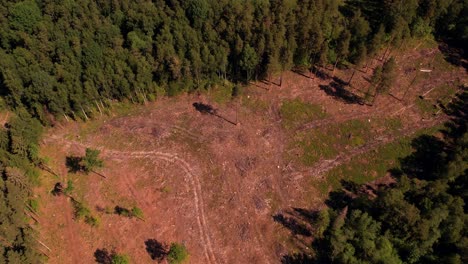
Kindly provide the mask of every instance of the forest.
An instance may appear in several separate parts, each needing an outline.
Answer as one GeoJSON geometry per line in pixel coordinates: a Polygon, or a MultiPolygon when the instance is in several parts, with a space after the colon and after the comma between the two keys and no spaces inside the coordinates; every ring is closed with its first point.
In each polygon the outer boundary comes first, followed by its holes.
{"type": "Polygon", "coordinates": [[[326,202],[329,208],[321,211],[306,213],[307,219],[314,227],[315,240],[312,245],[315,255],[300,253],[285,256],[282,262],[287,264],[310,263],[465,263],[468,259],[467,251],[468,247],[466,218],[468,162],[467,99],[468,94],[465,92],[456,99],[446,112],[453,118],[442,130],[442,138],[427,135],[423,135],[414,139],[412,145],[415,151],[410,155],[401,159],[401,167],[390,171],[396,179],[396,183],[378,186],[369,192],[369,186],[343,180],[344,189],[331,192],[326,202]]]}
{"type": "MultiPolygon", "coordinates": [[[[28,224],[31,189],[38,181],[37,169],[43,162],[37,152],[42,129],[64,120],[91,120],[97,109],[106,108],[113,100],[140,103],[154,100],[158,97],[209,89],[222,81],[242,84],[254,79],[262,79],[298,67],[310,70],[316,65],[334,65],[338,67],[360,66],[386,47],[401,47],[411,38],[433,38],[460,47],[468,47],[468,2],[464,0],[270,0],[201,0],[77,1],[36,0],[12,1],[0,0],[0,109],[13,115],[0,131],[0,185],[2,196],[0,200],[0,263],[35,263],[42,257],[36,250],[36,231],[28,224]]],[[[393,263],[463,262],[468,257],[460,255],[467,243],[465,232],[466,166],[466,132],[446,142],[429,138],[441,151],[430,169],[424,166],[409,168],[402,172],[396,188],[381,190],[377,200],[356,199],[347,207],[349,219],[339,219],[340,209],[325,211],[320,219],[333,225],[323,224],[322,238],[316,243],[334,253],[327,257],[338,263],[376,262],[393,263]],[[368,237],[359,237],[355,230],[372,230],[368,237]],[[445,227],[432,234],[432,225],[445,227]]],[[[421,150],[414,159],[423,159],[430,154],[421,150]]],[[[307,260],[303,255],[290,258],[307,260]]]]}

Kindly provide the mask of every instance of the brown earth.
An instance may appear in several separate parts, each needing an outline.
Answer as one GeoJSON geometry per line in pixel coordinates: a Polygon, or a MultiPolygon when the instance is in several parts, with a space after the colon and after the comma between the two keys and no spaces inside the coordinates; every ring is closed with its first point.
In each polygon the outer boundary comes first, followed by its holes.
{"type": "MultiPolygon", "coordinates": [[[[190,263],[279,263],[282,255],[291,250],[306,247],[312,236],[306,232],[296,234],[295,239],[290,239],[290,231],[279,222],[287,223],[287,219],[273,216],[293,214],[291,208],[318,209],[323,207],[323,199],[310,184],[310,178],[322,178],[329,169],[348,161],[350,157],[369,151],[399,138],[387,134],[384,129],[376,130],[375,138],[363,146],[344,150],[331,160],[321,160],[311,167],[290,163],[284,156],[292,131],[284,129],[279,109],[284,100],[298,98],[305,102],[320,105],[327,115],[324,119],[307,121],[298,130],[306,131],[355,119],[372,120],[399,117],[403,123],[401,136],[410,135],[417,130],[442,123],[445,119],[443,114],[423,119],[420,111],[414,104],[414,99],[432,88],[447,83],[462,83],[466,81],[466,74],[463,69],[439,70],[436,66],[431,73],[412,85],[404,99],[400,100],[419,69],[435,60],[431,58],[441,53],[435,48],[406,51],[405,55],[396,57],[399,68],[399,78],[390,95],[378,97],[372,106],[358,104],[333,95],[333,90],[326,92],[330,79],[311,78],[292,72],[284,72],[281,86],[266,82],[257,82],[246,88],[240,97],[230,102],[217,104],[210,94],[188,95],[161,99],[119,115],[99,116],[92,123],[64,122],[49,130],[41,146],[41,153],[48,158],[50,167],[61,175],[60,179],[44,173],[41,187],[35,191],[41,200],[40,220],[41,240],[51,249],[49,263],[94,263],[94,251],[104,248],[129,255],[133,263],[155,263],[145,249],[145,241],[152,238],[164,243],[178,242],[185,244],[190,253],[190,263]],[[50,190],[55,182],[71,180],[75,183],[74,198],[87,204],[93,213],[102,219],[98,228],[73,219],[73,209],[69,198],[51,196],[50,190]],[[83,155],[86,146],[99,149],[106,166],[98,171],[108,178],[104,179],[93,173],[88,175],[68,173],[65,164],[65,156],[83,155]],[[138,206],[144,211],[144,221],[103,212],[103,208],[113,208],[118,205],[128,208],[138,206]],[[191,105],[195,102],[204,102],[216,106],[219,117],[198,112],[191,105]]],[[[351,87],[345,86],[347,92],[361,97],[368,86],[369,72],[356,71],[351,87]]],[[[349,79],[353,70],[336,70],[336,77],[345,81],[349,79]]],[[[322,73],[331,74],[330,70],[321,67],[322,73]]],[[[373,66],[382,62],[375,60],[373,66]]]]}

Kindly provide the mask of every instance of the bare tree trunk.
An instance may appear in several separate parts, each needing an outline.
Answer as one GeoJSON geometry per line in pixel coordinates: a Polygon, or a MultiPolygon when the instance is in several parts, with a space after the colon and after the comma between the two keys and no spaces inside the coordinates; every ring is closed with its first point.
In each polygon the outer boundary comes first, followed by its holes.
{"type": "Polygon", "coordinates": [[[103,100],[99,100],[101,104],[103,111],[105,108],[105,107],[102,101],[103,100]]]}
{"type": "Polygon", "coordinates": [[[102,115],[103,115],[100,107],[98,103],[97,102],[96,100],[95,103],[102,117],[102,115]]]}
{"type": "Polygon", "coordinates": [[[93,170],[89,170],[92,172],[102,177],[103,178],[108,178],[106,176],[93,170]]]}
{"type": "Polygon", "coordinates": [[[412,86],[416,79],[418,75],[418,72],[416,72],[416,74],[412,81],[411,82],[408,86],[403,95],[402,100],[404,100],[411,86],[412,86]]]}
{"type": "Polygon", "coordinates": [[[356,72],[356,68],[354,68],[354,70],[348,82],[348,85],[350,85],[353,78],[356,72]]]}
{"type": "Polygon", "coordinates": [[[316,60],[317,54],[315,54],[314,57],[313,61],[311,61],[310,76],[309,78],[312,79],[316,78],[314,77],[316,76],[312,75],[312,73],[314,69],[316,60]]]}
{"type": "MultiPolygon", "coordinates": [[[[367,73],[368,68],[369,64],[369,61],[368,59],[364,67],[365,71],[363,72],[367,73]]],[[[372,58],[370,60],[371,61],[374,59],[372,58]]]]}
{"type": "Polygon", "coordinates": [[[280,81],[279,86],[282,87],[283,74],[283,70],[280,75],[280,81]]]}
{"type": "Polygon", "coordinates": [[[86,119],[89,120],[89,119],[84,110],[82,106],[81,108],[83,113],[86,119]]]}
{"type": "Polygon", "coordinates": [[[371,105],[374,105],[376,99],[378,94],[377,91],[376,91],[374,95],[373,99],[371,103],[371,105]]]}
{"type": "Polygon", "coordinates": [[[334,65],[332,72],[332,79],[334,76],[336,67],[338,63],[339,59],[338,56],[337,58],[334,65]]]}
{"type": "Polygon", "coordinates": [[[384,61],[385,56],[387,52],[390,47],[391,46],[387,46],[387,47],[382,57],[381,61],[384,61]]]}

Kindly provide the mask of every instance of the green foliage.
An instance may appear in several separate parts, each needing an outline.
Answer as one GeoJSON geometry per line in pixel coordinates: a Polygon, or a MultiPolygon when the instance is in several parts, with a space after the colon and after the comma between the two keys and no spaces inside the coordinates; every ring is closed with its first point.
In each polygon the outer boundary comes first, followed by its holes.
{"type": "Polygon", "coordinates": [[[5,263],[34,263],[41,262],[42,258],[35,249],[34,230],[29,226],[30,218],[25,212],[28,210],[26,205],[30,206],[32,210],[37,211],[39,206],[38,201],[30,197],[32,185],[38,183],[38,174],[34,167],[33,162],[38,160],[37,146],[42,129],[38,121],[34,119],[25,111],[19,110],[18,115],[11,118],[8,124],[0,130],[0,172],[3,176],[0,180],[0,235],[1,239],[0,248],[0,262],[5,263]]]}
{"type": "Polygon", "coordinates": [[[370,132],[370,123],[358,120],[351,120],[343,123],[329,126],[324,128],[316,129],[307,133],[303,132],[299,132],[293,136],[292,148],[300,149],[300,159],[302,163],[307,166],[311,166],[321,159],[328,159],[333,157],[342,149],[351,146],[356,147],[364,145],[368,139],[372,136],[370,132]]]}
{"type": "Polygon", "coordinates": [[[155,95],[172,95],[205,87],[202,82],[215,83],[227,78],[232,81],[250,80],[254,76],[263,77],[299,65],[307,65],[350,61],[359,65],[368,56],[373,56],[385,46],[399,44],[410,36],[425,36],[431,32],[466,41],[466,3],[460,0],[448,1],[375,1],[367,5],[359,1],[246,1],[242,4],[230,1],[178,1],[174,3],[161,0],[117,5],[99,4],[89,0],[68,2],[62,6],[55,2],[40,2],[28,0],[15,3],[5,3],[0,11],[5,20],[0,30],[0,84],[3,88],[2,101],[11,109],[22,107],[46,125],[58,118],[86,119],[96,114],[97,103],[108,99],[127,100],[137,103],[153,100],[155,95]]]}
{"type": "MultiPolygon", "coordinates": [[[[317,263],[334,263],[461,263],[466,261],[466,214],[465,205],[467,189],[465,184],[468,165],[468,133],[466,125],[466,117],[462,113],[466,113],[466,94],[462,94],[452,105],[453,121],[446,126],[443,140],[434,136],[422,135],[411,141],[411,148],[405,148],[413,151],[409,156],[400,159],[401,165],[393,170],[395,184],[386,184],[382,186],[361,186],[356,183],[342,181],[342,191],[338,190],[331,193],[327,202],[331,209],[320,212],[315,222],[318,238],[314,242],[317,263]],[[328,214],[331,220],[326,220],[328,214]]],[[[368,162],[373,163],[377,161],[371,158],[368,162]]],[[[343,177],[350,178],[345,171],[343,177]]]]}
{"type": "Polygon", "coordinates": [[[323,210],[319,212],[314,224],[316,229],[315,232],[316,237],[321,238],[322,238],[324,233],[328,228],[330,224],[330,218],[329,211],[327,210],[323,210]]]}
{"type": "Polygon", "coordinates": [[[81,160],[82,168],[84,172],[88,173],[97,168],[103,167],[103,161],[99,159],[99,157],[100,151],[96,149],[86,148],[85,155],[81,160]]]}
{"type": "Polygon", "coordinates": [[[394,83],[396,78],[396,74],[397,66],[394,58],[392,57],[384,63],[382,69],[381,81],[379,86],[378,87],[377,91],[380,93],[388,92],[394,83]]]}
{"type": "Polygon", "coordinates": [[[239,65],[243,71],[244,70],[247,74],[247,80],[251,79],[250,78],[251,72],[254,70],[258,63],[258,56],[256,51],[251,46],[247,44],[248,45],[245,45],[242,51],[240,60],[239,65]]]}
{"type": "Polygon", "coordinates": [[[85,220],[83,221],[93,227],[97,227],[100,223],[100,219],[92,214],[90,209],[82,203],[72,199],[72,203],[74,208],[74,216],[76,220],[85,220]]]}
{"type": "Polygon", "coordinates": [[[171,243],[170,248],[168,252],[167,259],[170,264],[179,264],[188,261],[189,255],[189,254],[185,246],[181,244],[177,243],[171,243]]]}
{"type": "Polygon", "coordinates": [[[28,202],[29,206],[31,207],[34,212],[38,212],[39,208],[39,201],[36,199],[30,199],[28,202]]]}
{"type": "Polygon", "coordinates": [[[31,34],[33,30],[37,28],[38,24],[42,17],[40,9],[35,1],[31,0],[19,2],[11,6],[9,18],[11,27],[18,30],[24,31],[31,34]]]}
{"type": "Polygon", "coordinates": [[[320,106],[307,103],[303,102],[298,99],[288,101],[284,101],[281,106],[280,112],[282,119],[283,126],[288,129],[293,129],[297,128],[305,123],[313,121],[317,119],[321,119],[326,117],[326,113],[322,109],[320,106]]]}
{"type": "Polygon", "coordinates": [[[112,264],[128,264],[130,263],[130,259],[127,255],[121,254],[115,254],[112,256],[111,263],[112,264]]]}
{"type": "MultiPolygon", "coordinates": [[[[360,64],[366,56],[373,56],[387,45],[398,45],[411,36],[426,36],[431,32],[465,47],[468,39],[467,2],[463,0],[379,1],[321,1],[309,0],[287,1],[149,1],[112,4],[87,0],[77,1],[26,1],[3,1],[0,5],[0,108],[7,108],[17,114],[0,133],[0,156],[2,175],[14,176],[24,181],[26,186],[40,181],[33,165],[38,162],[38,140],[42,130],[40,124],[49,125],[62,118],[83,119],[93,118],[98,104],[108,108],[108,99],[142,103],[161,95],[172,95],[207,87],[224,79],[236,82],[289,69],[296,63],[301,65],[322,64],[338,61],[360,64]]],[[[41,263],[34,252],[28,228],[24,226],[26,217],[21,213],[28,195],[26,189],[17,188],[6,179],[2,179],[3,193],[1,213],[2,225],[8,234],[2,234],[13,246],[4,246],[0,254],[0,262],[13,263],[41,263]]],[[[383,85],[379,91],[384,92],[392,86],[391,65],[382,69],[383,85]]],[[[94,151],[82,164],[87,172],[102,165],[94,151]]],[[[300,125],[305,119],[320,118],[319,110],[310,116],[307,112],[299,119],[291,118],[291,126],[300,125]]],[[[356,137],[352,145],[362,144],[362,140],[356,137]]],[[[259,108],[266,108],[268,102],[264,102],[259,108]]]]}
{"type": "Polygon", "coordinates": [[[63,191],[63,192],[65,195],[69,195],[73,192],[74,188],[74,185],[72,180],[68,180],[67,182],[67,186],[63,191]]]}
{"type": "Polygon", "coordinates": [[[144,217],[143,211],[138,207],[134,206],[133,208],[132,206],[131,212],[133,216],[138,218],[143,219],[144,217]]]}
{"type": "Polygon", "coordinates": [[[388,92],[394,83],[396,78],[396,74],[397,66],[394,58],[392,57],[384,63],[383,66],[377,66],[374,70],[373,74],[371,78],[371,84],[376,87],[375,88],[377,93],[380,94],[387,92],[388,92]]]}
{"type": "Polygon", "coordinates": [[[125,208],[120,206],[116,206],[114,210],[115,213],[121,216],[127,217],[130,218],[136,217],[137,218],[142,219],[144,218],[144,214],[142,210],[139,207],[135,206],[130,209],[125,208]]]}

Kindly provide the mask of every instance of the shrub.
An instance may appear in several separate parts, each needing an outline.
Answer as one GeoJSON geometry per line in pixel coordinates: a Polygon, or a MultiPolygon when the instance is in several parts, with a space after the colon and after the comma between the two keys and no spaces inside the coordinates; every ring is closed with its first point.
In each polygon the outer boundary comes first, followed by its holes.
{"type": "Polygon", "coordinates": [[[145,217],[144,216],[143,212],[140,208],[135,206],[135,208],[134,206],[131,210],[131,212],[133,216],[141,219],[145,217]]]}
{"type": "Polygon", "coordinates": [[[111,264],[128,264],[130,263],[129,258],[127,255],[121,254],[116,254],[112,256],[112,260],[111,264]]]}
{"type": "Polygon", "coordinates": [[[172,264],[176,264],[183,263],[188,260],[189,254],[185,246],[181,244],[176,243],[172,243],[169,250],[167,257],[167,260],[172,264]]]}

